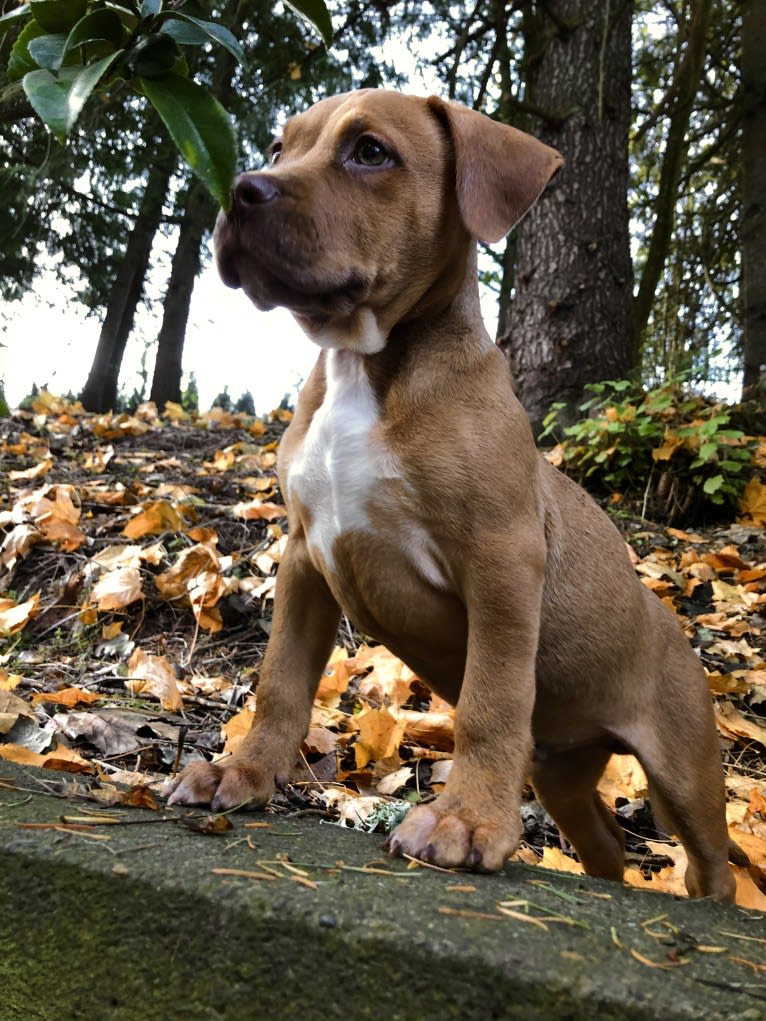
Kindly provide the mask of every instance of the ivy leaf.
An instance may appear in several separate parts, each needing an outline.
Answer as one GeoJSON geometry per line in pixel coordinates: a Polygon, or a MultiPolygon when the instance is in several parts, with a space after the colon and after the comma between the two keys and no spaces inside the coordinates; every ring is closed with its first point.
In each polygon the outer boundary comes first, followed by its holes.
{"type": "Polygon", "coordinates": [[[179,150],[190,167],[200,178],[214,197],[225,210],[231,205],[230,193],[236,165],[236,149],[234,133],[229,117],[222,105],[203,87],[180,75],[168,74],[161,77],[149,79],[141,78],[141,84],[144,92],[164,122],[179,150]]]}
{"type": "Polygon", "coordinates": [[[285,3],[311,25],[321,35],[326,47],[331,47],[334,33],[330,16],[323,0],[285,0],[285,3]]]}
{"type": "Polygon", "coordinates": [[[121,49],[84,68],[63,68],[57,76],[46,69],[35,70],[26,74],[23,79],[24,90],[34,110],[53,133],[62,142],[77,119],[85,103],[100,79],[114,61],[122,54],[121,49]]]}
{"type": "Polygon", "coordinates": [[[703,489],[707,495],[712,496],[721,488],[725,481],[723,476],[719,474],[708,479],[704,482],[703,489]]]}

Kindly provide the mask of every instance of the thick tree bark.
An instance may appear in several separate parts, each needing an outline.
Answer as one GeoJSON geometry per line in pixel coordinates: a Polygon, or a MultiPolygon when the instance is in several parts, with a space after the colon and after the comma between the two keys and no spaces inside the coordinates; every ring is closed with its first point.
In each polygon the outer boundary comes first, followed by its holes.
{"type": "Polygon", "coordinates": [[[650,316],[657,288],[669,250],[674,221],[675,209],[682,166],[688,150],[687,128],[705,63],[707,33],[711,18],[712,0],[693,0],[685,50],[678,66],[672,88],[674,93],[665,148],[662,158],[659,187],[655,207],[655,220],[634,306],[634,336],[639,349],[635,354],[638,361],[641,340],[650,316]]]}
{"type": "Polygon", "coordinates": [[[519,396],[536,428],[554,402],[563,402],[567,419],[575,418],[587,383],[626,376],[633,364],[632,319],[632,270],[629,249],[627,196],[631,63],[632,0],[550,0],[544,5],[530,5],[525,34],[528,68],[526,102],[533,108],[546,111],[547,119],[532,118],[530,130],[563,153],[567,163],[545,195],[523,221],[518,238],[514,295],[509,312],[509,327],[500,343],[509,355],[519,396]]]}
{"type": "Polygon", "coordinates": [[[181,402],[182,355],[192,293],[200,267],[202,237],[212,227],[215,216],[215,205],[202,184],[195,178],[191,182],[187,192],[179,236],[172,262],[170,277],[164,300],[162,325],[159,333],[157,354],[151,391],[151,399],[161,411],[168,401],[181,402]]]}
{"type": "Polygon", "coordinates": [[[742,11],[742,79],[744,98],[742,188],[743,212],[741,233],[742,245],[744,336],[744,364],[743,397],[756,397],[759,383],[766,377],[766,6],[762,0],[744,0],[742,11]]]}
{"type": "Polygon", "coordinates": [[[116,406],[119,375],[124,352],[134,321],[136,309],[141,298],[153,241],[162,218],[163,208],[175,162],[166,150],[151,169],[136,219],[127,244],[124,257],[111,292],[96,351],[87,381],[81,395],[82,403],[88,411],[107,412],[116,406]]]}

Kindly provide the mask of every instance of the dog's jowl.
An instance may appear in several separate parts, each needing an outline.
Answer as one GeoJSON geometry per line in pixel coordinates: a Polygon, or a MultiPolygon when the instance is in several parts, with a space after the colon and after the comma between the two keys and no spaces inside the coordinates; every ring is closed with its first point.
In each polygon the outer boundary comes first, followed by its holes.
{"type": "Polygon", "coordinates": [[[289,778],[308,725],[315,691],[344,613],[406,661],[425,683],[456,706],[456,753],[448,782],[435,802],[413,808],[389,840],[391,853],[412,855],[439,865],[498,870],[521,838],[520,794],[528,778],[592,876],[623,877],[623,834],[595,790],[612,752],[635,753],[648,773],[653,808],[688,851],[687,887],[692,894],[726,900],[733,898],[721,763],[705,674],[670,611],[636,579],[619,533],[588,495],[540,458],[502,355],[484,329],[478,301],[475,242],[500,240],[538,198],[563,161],[557,153],[531,137],[451,102],[367,89],[326,100],[288,122],[267,169],[239,177],[231,213],[219,217],[214,240],[223,281],[244,290],[259,308],[286,306],[321,351],[281,445],[279,471],[289,515],[289,541],[279,572],[272,633],[258,684],[256,724],[237,752],[222,763],[190,765],[172,785],[171,802],[225,809],[247,802],[261,806],[289,778]],[[470,500],[451,496],[471,489],[470,500]]]}

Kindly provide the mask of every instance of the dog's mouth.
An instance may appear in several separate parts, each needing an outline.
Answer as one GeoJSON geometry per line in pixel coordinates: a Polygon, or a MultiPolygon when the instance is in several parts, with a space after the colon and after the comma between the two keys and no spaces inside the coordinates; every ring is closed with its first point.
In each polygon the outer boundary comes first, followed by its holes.
{"type": "Polygon", "coordinates": [[[357,268],[346,272],[336,272],[324,279],[311,267],[294,258],[289,259],[279,252],[278,248],[243,236],[237,226],[230,222],[216,226],[215,241],[216,261],[220,276],[227,286],[236,289],[241,288],[259,309],[266,311],[280,306],[318,326],[325,325],[328,321],[349,316],[363,303],[370,290],[370,281],[357,268]]]}

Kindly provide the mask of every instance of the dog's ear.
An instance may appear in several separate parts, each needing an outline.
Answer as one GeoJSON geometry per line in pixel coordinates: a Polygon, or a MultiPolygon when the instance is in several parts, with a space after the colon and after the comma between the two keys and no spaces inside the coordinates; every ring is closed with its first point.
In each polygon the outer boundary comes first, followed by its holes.
{"type": "Polygon", "coordinates": [[[529,135],[512,127],[494,121],[482,114],[455,102],[430,97],[427,104],[446,124],[452,138],[456,163],[456,188],[459,207],[465,226],[473,236],[485,242],[495,242],[503,238],[532,206],[564,162],[563,157],[555,150],[529,135]]]}

